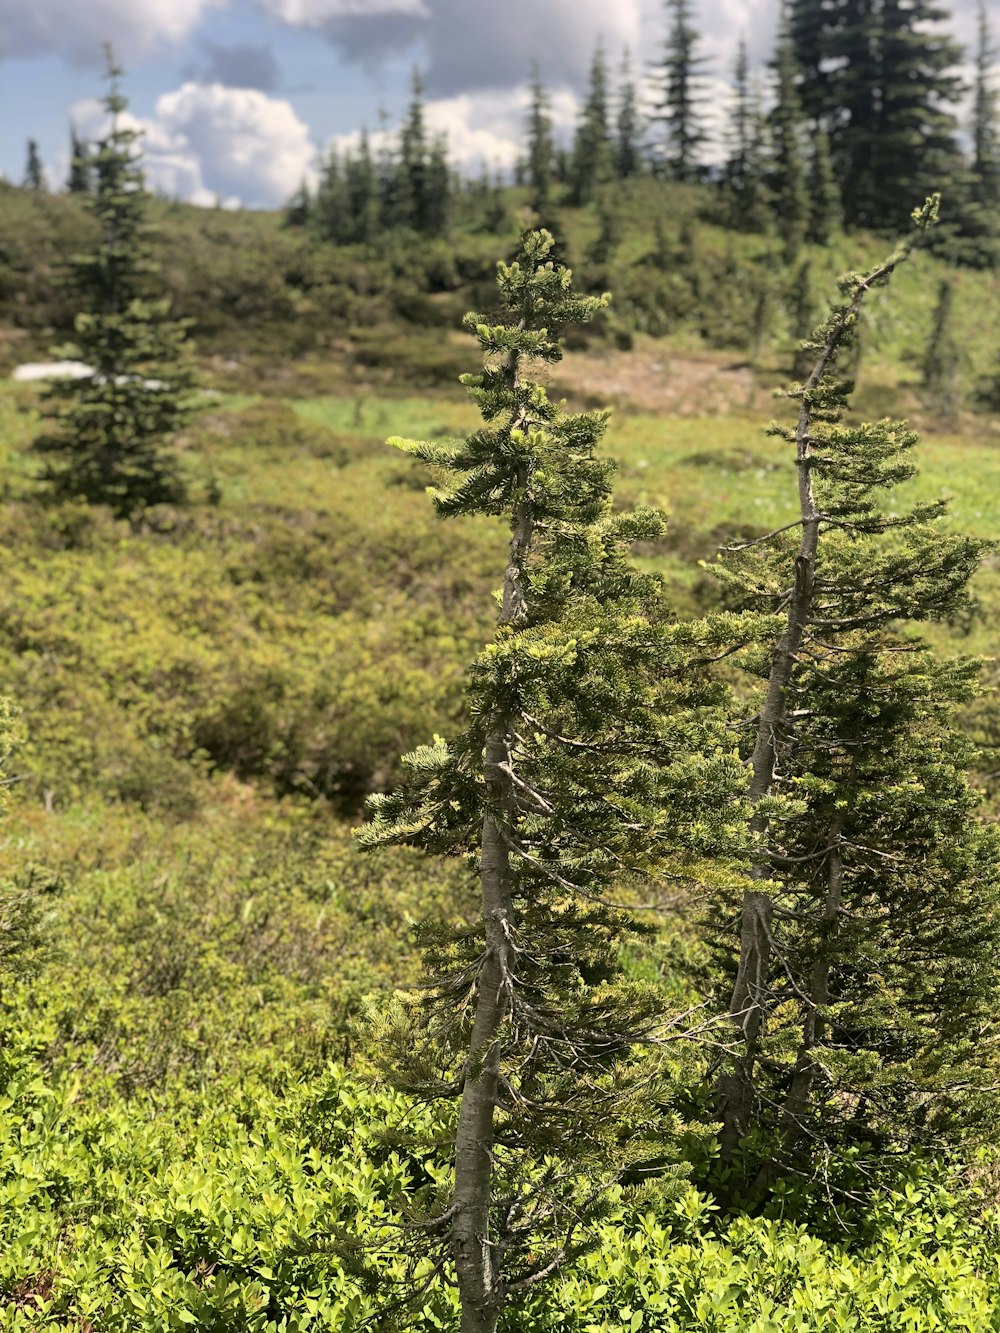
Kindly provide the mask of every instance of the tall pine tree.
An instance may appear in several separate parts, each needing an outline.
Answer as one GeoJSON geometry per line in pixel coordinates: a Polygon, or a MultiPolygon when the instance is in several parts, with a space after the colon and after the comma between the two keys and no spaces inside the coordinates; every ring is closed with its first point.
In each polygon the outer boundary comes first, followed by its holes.
{"type": "Polygon", "coordinates": [[[169,300],[149,297],[155,267],[149,251],[148,196],[136,147],[141,133],[123,123],[127,102],[121,91],[122,72],[108,49],[106,110],[110,125],[92,157],[96,185],[86,204],[101,228],[96,250],[70,260],[68,282],[78,305],[74,342],[55,351],[58,357],[82,361],[92,372],[83,378],[53,381],[46,400],[58,406],[49,429],[33,446],[48,459],[43,478],[58,496],[78,496],[92,503],[108,504],[118,515],[129,515],[145,506],[179,499],[184,495],[177,464],[164,442],[187,418],[194,375],[183,348],[187,323],[169,319],[169,300]]]}
{"type": "Polygon", "coordinates": [[[575,138],[571,168],[571,201],[577,205],[585,205],[596,200],[601,185],[611,178],[613,171],[613,149],[610,124],[608,74],[603,48],[599,45],[595,50],[591,66],[589,86],[575,138]]]}
{"type": "MultiPolygon", "coordinates": [[[[780,533],[733,549],[723,574],[751,609],[783,611],[785,627],[774,649],[749,663],[763,682],[751,758],[755,849],[736,939],[724,942],[735,974],[730,1009],[740,1043],[734,1067],[721,1083],[724,1157],[741,1189],[760,1194],[785,1170],[821,1177],[836,1147],[848,1149],[854,1177],[829,1184],[856,1187],[885,1154],[923,1142],[940,1150],[961,1128],[996,1116],[995,1020],[1000,972],[1000,840],[971,817],[978,800],[964,778],[970,749],[954,729],[955,709],[967,697],[974,666],[936,661],[909,629],[915,623],[957,614],[986,544],[942,531],[940,503],[905,508],[892,491],[915,472],[908,458],[917,438],[903,423],[840,424],[852,387],[835,373],[868,292],[887,281],[901,255],[864,275],[850,275],[842,284],[844,297],[814,338],[815,365],[805,382],[789,392],[800,403],[797,426],[772,430],[793,445],[800,514],[797,540],[780,533]]],[[[917,219],[922,227],[932,221],[936,200],[917,219]]]]}
{"type": "Polygon", "coordinates": [[[540,216],[546,216],[552,203],[553,161],[552,121],[549,98],[541,79],[537,64],[532,66],[531,85],[531,97],[527,128],[527,182],[531,192],[531,205],[540,216]]]}
{"type": "Polygon", "coordinates": [[[89,146],[77,133],[75,126],[71,126],[70,139],[70,164],[66,187],[68,192],[74,194],[88,194],[92,188],[93,178],[89,146]]]}
{"type": "Polygon", "coordinates": [[[768,218],[766,204],[768,192],[764,181],[766,146],[766,127],[759,90],[751,79],[745,35],[740,35],[733,73],[733,93],[725,139],[727,155],[722,178],[725,217],[729,226],[743,231],[758,232],[766,229],[768,218]]]}
{"type": "Polygon", "coordinates": [[[499,267],[500,314],[466,321],[483,348],[486,369],[465,379],[486,423],[461,444],[393,442],[455,480],[434,498],[439,514],[502,516],[511,532],[496,635],[469,672],[467,730],[407,756],[413,780],[393,796],[375,798],[363,845],[402,843],[467,860],[481,888],[481,917],[468,928],[432,934],[426,951],[429,986],[416,1010],[391,1012],[380,1034],[386,1058],[402,1086],[434,1099],[458,1099],[453,1178],[448,1188],[430,1187],[419,1201],[425,1221],[405,1232],[422,1275],[454,1269],[462,1302],[461,1333],[493,1333],[504,1309],[586,1247],[588,1230],[606,1202],[605,1189],[647,1151],[640,1144],[656,1084],[656,1061],[635,1051],[663,1024],[659,992],[622,975],[622,949],[637,925],[617,902],[629,883],[678,872],[716,853],[731,856],[742,831],[744,775],[725,730],[721,694],[703,668],[733,633],[732,622],[670,627],[659,616],[660,584],[628,564],[627,547],[661,530],[657,513],[611,514],[611,464],[595,454],[608,418],[603,411],[568,416],[545,392],[546,368],[560,358],[559,332],[566,324],[592,319],[605,301],[573,294],[569,272],[548,262],[551,237],[527,233],[517,262],[499,267]]]}
{"type": "Polygon", "coordinates": [[[810,215],[810,203],[805,174],[804,145],[804,124],[798,88],[798,69],[788,26],[787,9],[783,6],[778,42],[772,65],[775,86],[774,105],[770,115],[771,142],[769,180],[778,230],[783,242],[785,263],[794,263],[808,230],[810,215]]]}
{"type": "Polygon", "coordinates": [[[627,49],[623,54],[618,83],[614,154],[616,175],[623,180],[639,174],[642,170],[641,123],[637,90],[633,74],[631,58],[627,49]]]}
{"type": "Polygon", "coordinates": [[[914,199],[926,195],[961,169],[954,109],[962,84],[954,69],[962,60],[961,49],[941,27],[950,12],[934,0],[831,0],[819,6],[814,0],[791,0],[791,33],[802,74],[800,90],[807,115],[829,134],[835,171],[842,190],[845,215],[856,225],[893,229],[903,224],[914,199]]]}
{"type": "Polygon", "coordinates": [[[662,57],[652,71],[655,90],[653,122],[663,127],[663,141],[659,149],[659,161],[668,178],[683,182],[697,181],[703,176],[700,154],[706,139],[703,110],[706,99],[702,77],[708,58],[699,55],[700,34],[693,23],[691,0],[666,0],[668,29],[662,57]]]}

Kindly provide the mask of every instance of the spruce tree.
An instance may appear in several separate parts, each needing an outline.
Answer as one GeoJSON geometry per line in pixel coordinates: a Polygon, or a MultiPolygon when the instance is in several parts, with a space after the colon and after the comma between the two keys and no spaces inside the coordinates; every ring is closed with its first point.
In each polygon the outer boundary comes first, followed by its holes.
{"type": "Polygon", "coordinates": [[[994,80],[998,53],[993,41],[993,36],[984,0],[980,0],[978,11],[978,27],[972,119],[972,168],[977,183],[979,200],[986,207],[1000,207],[1000,114],[998,110],[998,95],[994,80]]]}
{"type": "Polygon", "coordinates": [[[571,202],[579,206],[594,202],[601,186],[611,178],[613,170],[613,150],[610,131],[608,77],[604,49],[599,45],[595,50],[591,66],[589,87],[575,139],[571,169],[571,202]]]}
{"type": "Polygon", "coordinates": [[[75,126],[71,126],[70,149],[70,165],[66,188],[69,193],[78,194],[88,194],[92,187],[92,171],[89,148],[86,142],[78,136],[75,126]]]}
{"type": "Polygon", "coordinates": [[[961,48],[940,28],[949,11],[932,0],[833,0],[818,6],[814,0],[791,0],[791,33],[802,74],[800,90],[809,119],[829,133],[836,176],[841,187],[845,214],[856,225],[892,229],[902,224],[914,199],[928,193],[961,169],[953,108],[962,91],[955,68],[962,60],[961,48]]]}
{"type": "Polygon", "coordinates": [[[312,219],[313,207],[313,199],[307,182],[303,181],[286,206],[285,213],[285,226],[293,228],[302,228],[308,225],[312,219]]]}
{"type": "Polygon", "coordinates": [[[636,85],[634,80],[630,55],[627,49],[623,55],[619,78],[615,132],[615,173],[622,180],[639,174],[642,169],[641,136],[641,122],[636,85]]]}
{"type": "Polygon", "coordinates": [[[769,180],[778,231],[783,243],[785,263],[793,264],[805,238],[810,219],[810,202],[805,175],[804,152],[804,125],[798,89],[798,69],[788,27],[787,12],[784,7],[777,48],[772,63],[775,85],[774,105],[770,115],[771,145],[769,180]]]}
{"type": "Polygon", "coordinates": [[[346,157],[343,169],[343,198],[347,216],[350,220],[351,239],[361,242],[368,242],[376,238],[380,230],[378,175],[372,155],[369,136],[366,128],[362,128],[356,152],[346,157]]]}
{"type": "Polygon", "coordinates": [[[546,216],[551,206],[551,196],[553,176],[553,159],[552,122],[548,95],[541,81],[537,65],[532,65],[531,98],[528,121],[527,168],[527,183],[531,191],[531,207],[541,216],[546,216]]]}
{"type": "Polygon", "coordinates": [[[319,180],[312,209],[313,220],[321,235],[335,244],[347,243],[357,239],[355,228],[355,216],[350,208],[344,179],[345,171],[337,145],[331,145],[321,165],[319,180]]]}
{"type": "Polygon", "coordinates": [[[699,55],[700,34],[693,24],[690,0],[666,0],[668,30],[662,57],[653,70],[655,93],[653,123],[663,126],[664,140],[659,151],[662,168],[669,179],[684,182],[696,181],[704,175],[699,156],[706,139],[702,107],[707,99],[701,79],[708,59],[699,55]]]}
{"type": "Polygon", "coordinates": [[[725,138],[727,153],[722,179],[725,218],[729,226],[743,231],[758,232],[767,229],[767,192],[764,182],[764,166],[766,151],[766,124],[759,90],[751,79],[745,36],[740,35],[733,75],[733,96],[725,138]]]}
{"type": "Polygon", "coordinates": [[[419,71],[415,69],[412,76],[411,101],[399,135],[399,151],[395,194],[398,224],[420,232],[428,231],[428,210],[430,199],[429,160],[429,148],[423,97],[423,81],[419,71]]]}
{"type": "Polygon", "coordinates": [[[927,404],[946,421],[954,418],[959,408],[958,377],[960,354],[953,327],[953,307],[954,285],[952,279],[944,278],[940,283],[928,341],[922,357],[922,387],[927,404]]]}
{"type": "Polygon", "coordinates": [[[37,142],[33,139],[29,139],[27,144],[26,163],[23,188],[36,192],[44,192],[48,189],[44,171],[39,153],[37,142]]]}
{"type": "Polygon", "coordinates": [[[78,306],[73,343],[56,350],[57,357],[81,361],[92,371],[85,378],[54,380],[46,401],[59,405],[49,430],[33,446],[48,459],[43,478],[55,494],[109,505],[118,515],[130,515],[146,505],[181,500],[183,493],[176,460],[163,443],[183,422],[189,412],[193,370],[183,351],[188,324],[169,318],[169,300],[150,298],[149,291],[155,268],[151,258],[147,217],[149,202],[136,145],[141,133],[122,123],[127,103],[121,91],[122,72],[107,48],[107,90],[103,103],[111,124],[92,156],[96,187],[85,203],[101,228],[96,250],[70,260],[68,281],[78,306]]]}
{"type": "Polygon", "coordinates": [[[820,131],[814,138],[807,189],[809,198],[809,218],[806,237],[812,243],[825,246],[840,229],[842,224],[842,214],[840,192],[833,171],[828,135],[820,131]]]}
{"type": "MultiPolygon", "coordinates": [[[[800,517],[786,532],[731,548],[723,576],[747,607],[784,613],[784,630],[773,650],[747,663],[763,681],[750,758],[755,844],[737,938],[722,941],[735,973],[730,1008],[739,1044],[735,1064],[722,1080],[723,1155],[741,1189],[761,1193],[786,1169],[815,1178],[826,1170],[836,1147],[848,1148],[855,1187],[884,1155],[921,1142],[939,1149],[962,1127],[995,1114],[995,1023],[1000,935],[1000,841],[971,817],[977,800],[965,781],[970,750],[953,729],[954,710],[968,696],[973,665],[936,661],[909,628],[916,622],[947,618],[960,611],[985,545],[941,530],[942,504],[902,506],[892,490],[915,472],[908,458],[917,438],[904,423],[840,424],[852,387],[835,373],[867,293],[887,281],[905,250],[872,271],[843,280],[843,299],[814,338],[815,362],[807,380],[789,391],[800,407],[797,427],[771,430],[794,446],[800,517]]],[[[933,219],[936,199],[917,215],[921,229],[933,219]]]]}
{"type": "Polygon", "coordinates": [[[550,237],[527,233],[517,262],[499,269],[500,313],[466,320],[484,350],[485,370],[465,379],[486,423],[461,444],[393,442],[454,482],[434,495],[439,514],[502,516],[511,530],[496,636],[470,669],[465,732],[407,756],[413,779],[394,795],[374,798],[362,845],[410,844],[431,853],[465,857],[481,888],[481,917],[467,928],[428,935],[428,988],[410,1010],[395,1006],[379,1035],[397,1083],[424,1098],[459,1100],[451,1187],[428,1186],[416,1203],[421,1219],[403,1232],[424,1283],[452,1266],[461,1296],[461,1333],[493,1333],[503,1311],[586,1247],[591,1223],[606,1204],[605,1187],[643,1159],[642,1137],[657,1084],[655,1059],[636,1051],[663,1023],[658,990],[622,975],[622,949],[637,925],[620,903],[628,885],[685,873],[692,857],[731,856],[742,832],[744,775],[724,728],[724,698],[704,668],[733,634],[733,621],[672,627],[659,616],[659,580],[636,571],[627,560],[628,545],[662,530],[656,513],[611,514],[611,464],[595,454],[608,420],[604,411],[570,415],[545,395],[546,368],[560,359],[559,330],[595,316],[605,299],[576,297],[567,271],[548,262],[550,237]]]}

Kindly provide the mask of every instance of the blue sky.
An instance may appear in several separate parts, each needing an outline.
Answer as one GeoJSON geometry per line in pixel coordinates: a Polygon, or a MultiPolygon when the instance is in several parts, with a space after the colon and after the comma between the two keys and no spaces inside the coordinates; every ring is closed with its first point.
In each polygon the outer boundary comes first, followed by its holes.
{"type": "MultiPolygon", "coordinates": [[[[426,73],[431,124],[448,131],[456,158],[470,170],[484,160],[506,167],[512,162],[524,112],[526,72],[533,56],[555,92],[557,120],[568,132],[595,41],[601,39],[615,62],[626,43],[641,63],[652,57],[663,31],[662,0],[0,0],[0,171],[13,181],[22,178],[26,138],[37,138],[49,173],[57,183],[65,173],[69,120],[96,132],[102,41],[110,36],[128,70],[127,90],[134,114],[147,131],[146,152],[151,181],[161,189],[206,204],[214,199],[273,207],[314,171],[317,151],[365,123],[375,128],[380,104],[396,117],[405,103],[410,68],[417,61],[426,73]]],[[[746,31],[756,60],[764,59],[773,39],[778,0],[701,0],[696,16],[717,76],[725,77],[739,31],[746,31]]],[[[975,0],[958,0],[955,31],[971,41],[975,0]]]]}

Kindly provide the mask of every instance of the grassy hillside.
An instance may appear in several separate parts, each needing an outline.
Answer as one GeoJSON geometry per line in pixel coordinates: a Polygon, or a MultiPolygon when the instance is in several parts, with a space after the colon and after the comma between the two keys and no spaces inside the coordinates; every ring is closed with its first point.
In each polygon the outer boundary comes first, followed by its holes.
{"type": "MultiPolygon", "coordinates": [[[[472,902],[469,872],[400,853],[363,859],[349,839],[365,793],[392,785],[399,753],[456,723],[466,661],[490,629],[505,537],[491,522],[438,523],[423,492],[432,475],[383,446],[387,435],[449,438],[475,419],[453,375],[474,367],[473,341],[456,331],[465,305],[488,300],[494,259],[516,239],[518,195],[510,194],[510,234],[490,236],[459,225],[453,269],[428,276],[447,246],[430,247],[416,275],[403,254],[329,250],[267,216],[160,207],[163,266],[182,312],[196,315],[209,397],[180,446],[193,504],[152,509],[134,523],[38,496],[30,444],[41,423],[35,388],[0,387],[1,677],[21,712],[11,805],[0,841],[0,917],[24,891],[40,892],[42,947],[35,976],[0,986],[0,1328],[145,1333],[188,1327],[226,1333],[359,1329],[392,1278],[391,1262],[374,1281],[335,1245],[338,1228],[384,1239],[389,1202],[444,1169],[441,1124],[372,1083],[366,1003],[417,977],[411,925],[422,916],[462,919],[472,902]],[[402,1150],[395,1130],[413,1120],[427,1133],[424,1150],[402,1150]]],[[[504,1333],[695,1333],[999,1328],[995,1167],[986,1161],[913,1163],[869,1209],[837,1213],[792,1190],[765,1217],[730,1220],[685,1180],[642,1208],[621,1204],[591,1257],[528,1305],[504,1333]]],[[[714,288],[675,287],[678,315],[662,338],[645,331],[639,302],[658,194],[637,190],[618,259],[593,280],[616,287],[619,313],[593,345],[572,349],[555,380],[573,402],[614,402],[607,449],[620,462],[618,500],[662,505],[671,519],[665,540],[639,557],[663,573],[676,610],[691,615],[720,596],[704,565],[731,535],[755,535],[790,518],[794,501],[781,443],[763,434],[791,353],[781,301],[753,365],[740,339],[741,297],[728,346],[714,288]]],[[[1000,422],[967,411],[947,430],[920,401],[913,355],[930,322],[940,261],[919,257],[875,305],[860,370],[860,410],[910,412],[926,429],[913,494],[953,496],[950,524],[987,537],[1000,531],[1000,422]]],[[[75,202],[0,190],[5,364],[35,356],[68,314],[53,282],[59,254],[81,241],[75,202]]],[[[989,369],[1000,327],[995,276],[959,273],[956,301],[966,387],[989,369]]],[[[649,965],[671,1002],[686,1002],[701,950],[688,919],[669,920],[649,965]]],[[[981,614],[932,632],[944,651],[992,653],[1000,588],[993,558],[978,578],[981,614]]],[[[706,274],[732,250],[749,271],[765,242],[698,224],[706,274]]],[[[660,1126],[669,1163],[703,1174],[704,1140],[678,1138],[672,1105],[660,1126]]],[[[813,257],[816,282],[881,250],[857,237],[813,257]]],[[[454,1327],[452,1295],[438,1292],[405,1327],[421,1331],[454,1327]]],[[[597,226],[590,214],[566,214],[569,251],[583,258],[597,226]]],[[[985,696],[968,720],[984,738],[1000,740],[995,699],[985,696]]],[[[672,198],[667,234],[677,243],[700,194],[672,198]]],[[[677,1055],[678,1086],[698,1078],[700,1056],[677,1055]]]]}

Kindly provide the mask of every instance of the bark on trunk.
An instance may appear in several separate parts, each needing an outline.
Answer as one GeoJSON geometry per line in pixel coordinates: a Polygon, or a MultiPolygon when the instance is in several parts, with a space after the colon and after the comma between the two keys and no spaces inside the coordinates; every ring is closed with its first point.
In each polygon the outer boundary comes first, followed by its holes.
{"type": "MultiPolygon", "coordinates": [[[[455,1149],[452,1251],[461,1303],[461,1333],[494,1333],[503,1303],[496,1239],[491,1232],[496,1107],[502,1053],[501,1030],[508,1011],[514,917],[511,858],[505,829],[515,817],[513,784],[510,777],[512,737],[509,720],[488,735],[484,755],[484,779],[489,809],[483,820],[481,851],[481,896],[486,948],[479,979],[474,1020],[464,1078],[455,1149]]],[[[521,478],[522,499],[515,510],[509,561],[504,580],[501,625],[517,625],[527,614],[524,569],[534,530],[526,475],[521,478]]]]}
{"type": "MultiPolygon", "coordinates": [[[[812,416],[810,395],[820,384],[839,347],[842,334],[854,324],[866,293],[896,268],[897,256],[870,274],[856,289],[853,299],[830,330],[804,388],[796,430],[796,455],[801,531],[800,549],[796,561],[794,586],[790,592],[785,629],[776,648],[758,726],[749,793],[754,806],[770,793],[774,782],[779,737],[787,716],[787,690],[810,618],[820,522],[810,471],[812,416]]],[[[744,896],[741,918],[741,955],[729,1012],[741,1046],[732,1071],[719,1079],[719,1113],[723,1124],[720,1142],[723,1161],[731,1163],[753,1117],[756,1056],[764,1018],[767,984],[773,948],[773,903],[766,891],[750,890],[744,896]]],[[[751,878],[765,881],[770,873],[768,849],[761,837],[751,868],[751,878]]],[[[762,836],[766,831],[766,819],[757,815],[751,822],[751,831],[762,836]]]]}

